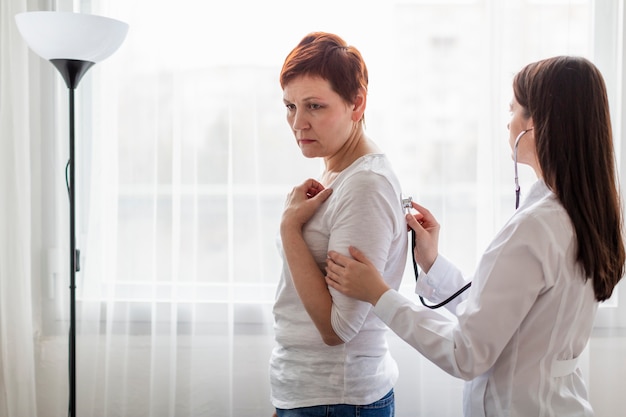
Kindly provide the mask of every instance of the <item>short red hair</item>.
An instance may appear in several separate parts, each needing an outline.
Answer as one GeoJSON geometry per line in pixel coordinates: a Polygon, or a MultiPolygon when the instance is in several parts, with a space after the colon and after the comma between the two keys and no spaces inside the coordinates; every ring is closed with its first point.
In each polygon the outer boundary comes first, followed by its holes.
{"type": "Polygon", "coordinates": [[[283,89],[292,80],[300,76],[308,76],[319,77],[329,82],[332,89],[348,103],[353,103],[355,98],[361,89],[366,93],[368,85],[368,71],[360,52],[354,47],[349,45],[340,37],[334,34],[322,32],[314,32],[305,36],[286,58],[280,73],[280,84],[283,89]]]}

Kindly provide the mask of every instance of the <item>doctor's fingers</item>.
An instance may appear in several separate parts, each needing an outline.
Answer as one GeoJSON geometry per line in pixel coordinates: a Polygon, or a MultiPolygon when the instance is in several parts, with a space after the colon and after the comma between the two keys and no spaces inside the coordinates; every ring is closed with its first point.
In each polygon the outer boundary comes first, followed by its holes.
{"type": "Polygon", "coordinates": [[[405,215],[405,216],[409,230],[412,229],[416,231],[421,230],[423,230],[423,225],[422,227],[423,222],[421,213],[413,214],[414,213],[409,213],[405,215]]]}
{"type": "Polygon", "coordinates": [[[418,211],[419,214],[421,214],[421,219],[419,218],[421,225],[425,228],[427,228],[435,226],[439,226],[438,222],[432,213],[427,209],[416,202],[412,202],[413,208],[418,211]]]}
{"type": "Polygon", "coordinates": [[[353,260],[349,260],[346,264],[342,265],[329,258],[327,261],[325,280],[328,285],[346,295],[352,297],[356,297],[357,295],[356,291],[360,285],[360,278],[362,274],[360,268],[366,266],[353,260]]]}
{"type": "Polygon", "coordinates": [[[414,235],[413,250],[415,260],[426,273],[429,270],[438,255],[438,247],[439,225],[429,227],[428,229],[424,229],[418,222],[414,235]]]}
{"type": "Polygon", "coordinates": [[[341,281],[349,280],[353,277],[359,274],[358,270],[360,263],[335,251],[329,251],[326,263],[326,272],[327,276],[336,281],[343,280],[341,281]]]}
{"type": "Polygon", "coordinates": [[[347,257],[335,251],[329,251],[327,255],[326,264],[326,269],[336,273],[338,273],[350,259],[347,257]]]}

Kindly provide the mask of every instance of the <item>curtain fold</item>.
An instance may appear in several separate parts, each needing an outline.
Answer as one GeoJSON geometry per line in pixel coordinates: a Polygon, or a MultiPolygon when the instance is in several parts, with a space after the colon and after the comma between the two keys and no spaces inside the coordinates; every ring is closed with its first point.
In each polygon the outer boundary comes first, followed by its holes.
{"type": "Polygon", "coordinates": [[[32,309],[33,305],[31,285],[33,260],[31,254],[36,248],[31,247],[32,225],[32,183],[31,164],[32,156],[29,122],[29,95],[28,50],[19,33],[14,21],[15,14],[26,10],[26,0],[11,0],[0,2],[0,417],[37,416],[35,379],[34,332],[32,309]]]}
{"type": "MultiPolygon", "coordinates": [[[[442,223],[442,253],[450,254],[465,267],[474,267],[476,255],[512,211],[513,200],[505,115],[510,98],[509,75],[529,61],[562,51],[586,54],[593,30],[587,26],[592,1],[553,2],[519,1],[450,2],[354,0],[341,2],[321,0],[334,8],[293,5],[294,19],[266,11],[284,8],[280,1],[99,0],[55,1],[65,10],[80,2],[81,12],[99,14],[129,22],[131,31],[119,51],[87,73],[77,90],[77,237],[82,269],[77,276],[78,313],[77,364],[77,404],[80,417],[270,416],[268,361],[274,343],[271,308],[281,266],[275,244],[285,194],[297,183],[320,174],[320,161],[302,158],[285,121],[278,75],[284,56],[310,30],[334,31],[363,51],[371,76],[367,115],[368,133],[390,157],[408,194],[433,210],[442,223]],[[576,36],[564,36],[568,27],[577,27],[576,36]]],[[[54,68],[34,59],[16,30],[13,15],[36,1],[0,0],[0,417],[58,417],[67,411],[67,352],[66,216],[64,180],[67,92],[54,68]],[[39,144],[38,109],[53,119],[50,135],[58,139],[39,144]],[[59,281],[49,286],[38,253],[48,253],[59,281]],[[38,234],[40,212],[56,210],[42,222],[56,223],[43,239],[38,234]],[[25,69],[39,65],[48,77],[42,84],[25,69]],[[54,208],[40,202],[44,193],[54,194],[54,208]],[[46,95],[46,106],[30,101],[46,95]]],[[[398,417],[417,415],[458,416],[461,409],[462,383],[439,370],[392,334],[388,341],[402,372],[396,388],[398,417]]],[[[405,294],[412,298],[412,266],[407,266],[405,294]]],[[[523,189],[533,178],[525,175],[523,189]]]]}

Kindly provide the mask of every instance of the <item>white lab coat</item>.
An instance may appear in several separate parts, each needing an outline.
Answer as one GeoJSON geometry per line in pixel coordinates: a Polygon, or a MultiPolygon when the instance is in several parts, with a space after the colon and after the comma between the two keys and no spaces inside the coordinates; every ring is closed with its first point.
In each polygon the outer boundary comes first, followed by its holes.
{"type": "MultiPolygon", "coordinates": [[[[556,197],[541,180],[533,185],[523,204],[497,235],[480,260],[471,287],[453,309],[459,321],[417,304],[392,290],[384,294],[375,307],[375,313],[400,337],[449,374],[466,380],[463,409],[465,417],[592,416],[593,412],[587,398],[587,391],[576,361],[588,342],[598,304],[595,300],[591,279],[585,282],[582,268],[575,260],[577,245],[570,219],[556,197]]],[[[460,271],[440,255],[428,274],[421,277],[420,293],[427,292],[432,302],[442,301],[465,283],[460,271]]]]}

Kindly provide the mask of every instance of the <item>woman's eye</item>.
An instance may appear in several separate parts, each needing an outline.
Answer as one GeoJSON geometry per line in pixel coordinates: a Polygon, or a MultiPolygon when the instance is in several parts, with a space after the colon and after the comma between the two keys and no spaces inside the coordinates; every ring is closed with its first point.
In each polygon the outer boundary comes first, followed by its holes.
{"type": "Polygon", "coordinates": [[[286,104],[286,108],[289,110],[293,110],[295,109],[295,105],[293,104],[286,104]]]}
{"type": "Polygon", "coordinates": [[[319,104],[311,103],[309,106],[310,109],[315,110],[319,109],[322,107],[319,104]]]}

